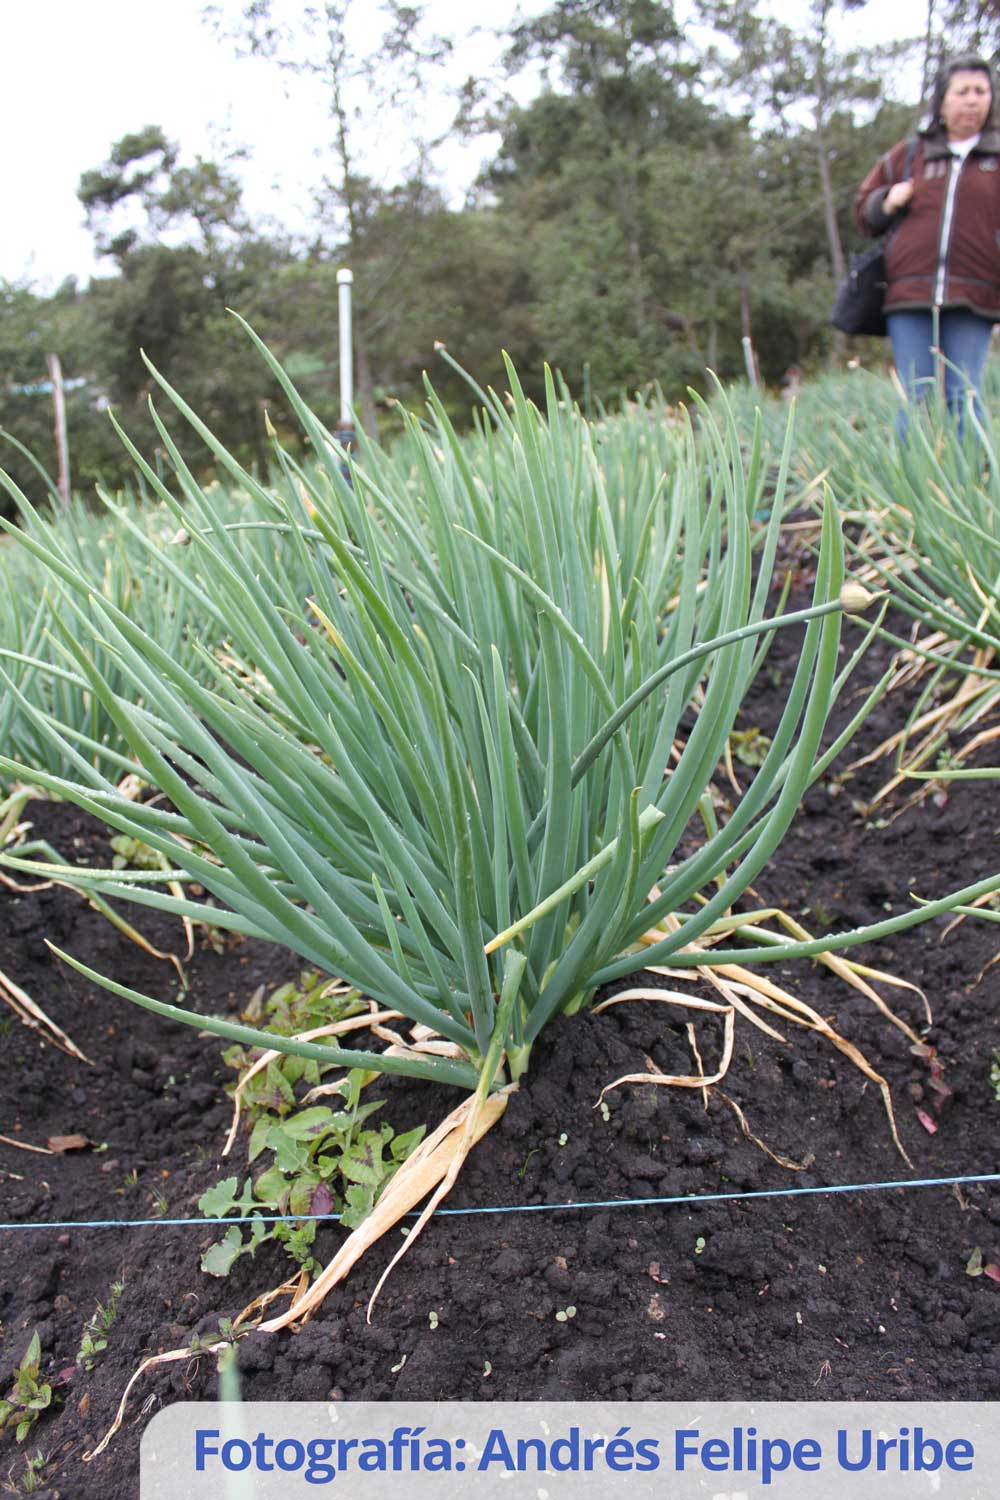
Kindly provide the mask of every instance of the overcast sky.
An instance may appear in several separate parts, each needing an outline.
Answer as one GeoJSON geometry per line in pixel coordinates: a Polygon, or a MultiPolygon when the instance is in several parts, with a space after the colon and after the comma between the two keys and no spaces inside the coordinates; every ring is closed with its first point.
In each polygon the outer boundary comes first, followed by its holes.
{"type": "MultiPolygon", "coordinates": [[[[82,172],[105,161],[113,141],[146,124],[158,124],[180,145],[185,162],[199,154],[220,159],[229,147],[249,147],[252,159],[236,167],[245,185],[245,204],[254,216],[270,215],[297,231],[305,230],[313,188],[323,176],[323,163],[315,153],[329,140],[329,123],[321,90],[263,60],[236,57],[233,43],[218,38],[201,18],[205,0],[0,0],[4,65],[0,94],[2,217],[0,231],[0,279],[27,279],[40,290],[50,290],[68,273],[83,280],[110,265],[97,266],[75,193],[82,172]]],[[[495,59],[498,45],[485,27],[500,27],[516,10],[516,0],[492,0],[488,7],[462,0],[429,0],[427,10],[437,30],[454,38],[459,52],[450,80],[486,70],[495,59]]],[[[460,200],[490,145],[488,140],[466,148],[448,147],[443,185],[453,200],[460,200]]],[[[863,25],[866,41],[894,35],[901,15],[898,0],[869,0],[863,25]]],[[[404,145],[387,137],[385,120],[372,122],[371,142],[391,181],[392,159],[404,145]]],[[[789,18],[803,9],[804,0],[779,0],[789,18]]],[[[521,9],[534,14],[546,8],[545,0],[522,0],[521,9]]],[[[438,101],[442,127],[451,115],[443,92],[438,101]]],[[[361,11],[375,12],[374,0],[359,0],[361,11]]]]}

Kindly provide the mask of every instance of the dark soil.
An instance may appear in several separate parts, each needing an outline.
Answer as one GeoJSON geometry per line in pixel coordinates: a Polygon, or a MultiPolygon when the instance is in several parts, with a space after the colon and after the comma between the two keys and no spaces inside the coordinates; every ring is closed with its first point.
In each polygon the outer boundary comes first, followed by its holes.
{"type": "MultiPolygon", "coordinates": [[[[369,1326],[365,1303],[388,1257],[377,1247],[301,1333],[250,1337],[239,1349],[245,1399],[1000,1399],[1000,1284],[965,1270],[976,1246],[987,1263],[1000,1258],[1000,1190],[977,1185],[754,1200],[437,1218],[390,1278],[369,1326]]],[[[744,1110],[751,1130],[776,1152],[813,1162],[794,1175],[750,1142],[721,1094],[633,1085],[607,1095],[608,1119],[594,1106],[604,1085],[653,1061],[666,1073],[692,1071],[684,1027],[691,1014],[647,1000],[557,1022],[537,1045],[530,1075],[497,1129],[477,1148],[450,1201],[456,1207],[625,1200],[995,1172],[1000,1111],[988,1073],[1000,1039],[999,966],[977,979],[1000,945],[995,926],[968,920],[944,940],[942,919],[852,955],[923,986],[934,1013],[933,1043],[950,1093],[935,1092],[929,1065],[868,1001],[821,966],[803,963],[767,969],[856,1043],[890,1082],[910,1170],[894,1148],[877,1089],[823,1039],[798,1030],[783,1047],[741,1020],[725,1091],[744,1110]]],[[[217,1043],[143,1012],[82,981],[48,955],[46,938],[127,985],[172,999],[177,983],[172,966],[145,955],[76,896],[60,888],[19,895],[0,888],[0,971],[27,990],[94,1061],[91,1067],[70,1060],[13,1019],[4,1024],[0,1133],[31,1145],[80,1132],[94,1147],[43,1157],[0,1143],[0,1219],[18,1222],[196,1216],[199,1193],[233,1169],[218,1159],[230,1115],[217,1043]]],[[[138,1495],[138,1437],[159,1404],[215,1395],[215,1361],[205,1356],[155,1370],[136,1386],[123,1430],[90,1466],[80,1461],[110,1425],[125,1384],[144,1355],[181,1346],[286,1277],[289,1264],[271,1244],[221,1282],[201,1274],[198,1257],[217,1232],[161,1224],[150,1228],[11,1229],[0,1235],[0,1376],[5,1384],[35,1329],[57,1400],[23,1446],[48,1455],[40,1496],[138,1495]],[[84,1324],[120,1277],[126,1285],[107,1347],[89,1372],[74,1364],[84,1324]]],[[[939,895],[996,871],[1000,789],[991,782],[956,783],[888,823],[908,788],[868,822],[856,809],[887,777],[886,763],[859,772],[837,795],[816,787],[758,892],[819,931],[871,922],[907,905],[909,891],[939,895]]],[[[243,940],[219,954],[206,944],[187,966],[191,1004],[205,1011],[238,1011],[257,988],[293,977],[298,962],[287,953],[243,940]]],[[[108,843],[100,827],[67,805],[33,803],[28,813],[36,832],[79,863],[105,863],[108,843]]],[[[440,1118],[455,1101],[422,1085],[394,1082],[386,1110],[397,1127],[440,1118]]],[[[787,639],[749,702],[743,724],[773,724],[795,640],[787,639]]],[[[857,756],[899,725],[913,694],[882,704],[852,751],[857,756]]],[[[158,947],[178,947],[177,924],[137,907],[131,916],[158,947]]],[[[0,1486],[24,1475],[23,1450],[1,1437],[0,1486]]],[[[918,997],[880,987],[914,1027],[923,1021],[918,997]]],[[[325,1262],[343,1236],[333,1224],[320,1229],[317,1252],[325,1262]]],[[[712,1022],[698,1025],[706,1068],[719,1053],[712,1022]]],[[[874,681],[889,653],[879,646],[857,679],[874,681]]]]}

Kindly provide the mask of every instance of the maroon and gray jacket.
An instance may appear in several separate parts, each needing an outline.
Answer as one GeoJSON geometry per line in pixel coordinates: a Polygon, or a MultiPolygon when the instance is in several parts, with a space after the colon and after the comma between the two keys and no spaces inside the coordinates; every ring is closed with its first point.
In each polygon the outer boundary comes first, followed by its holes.
{"type": "Polygon", "coordinates": [[[887,216],[882,205],[891,185],[903,179],[909,142],[903,141],[882,157],[863,182],[855,198],[855,220],[863,233],[874,237],[893,227],[886,244],[888,290],[885,301],[886,311],[962,306],[994,321],[1000,320],[1000,130],[988,126],[964,161],[952,156],[943,130],[937,126],[919,135],[912,171],[914,194],[906,210],[887,216]]]}

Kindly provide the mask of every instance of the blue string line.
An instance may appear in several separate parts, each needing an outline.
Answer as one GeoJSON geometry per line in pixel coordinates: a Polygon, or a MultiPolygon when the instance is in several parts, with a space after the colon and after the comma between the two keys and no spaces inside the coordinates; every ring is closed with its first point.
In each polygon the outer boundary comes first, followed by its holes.
{"type": "MultiPolygon", "coordinates": [[[[729,1192],[631,1199],[542,1204],[447,1208],[437,1210],[438,1215],[470,1215],[524,1213],[588,1209],[617,1209],[633,1207],[686,1204],[690,1206],[711,1202],[741,1201],[822,1194],[840,1194],[879,1190],[986,1183],[1000,1183],[1000,1174],[977,1175],[762,1190],[745,1193],[729,1192]]],[[[225,1225],[229,1227],[263,1223],[338,1222],[341,1216],[336,1214],[265,1215],[257,1214],[242,1218],[199,1218],[90,1221],[72,1221],[0,1223],[0,1230],[37,1229],[121,1228],[126,1227],[225,1225]]],[[[413,1210],[403,1217],[416,1218],[420,1210],[413,1210]]]]}

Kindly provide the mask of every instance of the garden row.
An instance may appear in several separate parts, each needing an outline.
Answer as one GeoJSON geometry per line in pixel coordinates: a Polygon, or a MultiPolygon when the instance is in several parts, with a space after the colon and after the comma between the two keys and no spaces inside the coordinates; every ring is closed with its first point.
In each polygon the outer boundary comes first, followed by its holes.
{"type": "MultiPolygon", "coordinates": [[[[141,1353],[177,1351],[161,1380],[236,1341],[246,1394],[385,1396],[429,1377],[436,1396],[513,1394],[482,1383],[535,1357],[550,1378],[529,1394],[593,1395],[613,1385],[608,1318],[645,1331],[622,1393],[664,1395],[693,1365],[700,1395],[727,1394],[689,1305],[683,1335],[669,1321],[703,1271],[797,1297],[791,1225],[833,1225],[837,1207],[684,1209],[664,1228],[649,1215],[527,1216],[500,1234],[439,1218],[385,1284],[386,1325],[363,1320],[387,1253],[330,1312],[323,1301],[360,1254],[423,1200],[538,1203],[675,1196],[770,1185],[932,1176],[925,1150],[962,1094],[948,1061],[987,1070],[997,1026],[985,1015],[962,1027],[955,1009],[988,961],[990,927],[967,916],[940,1037],[918,998],[948,908],[987,904],[1000,875],[967,810],[988,808],[993,784],[961,781],[988,760],[996,674],[997,472],[988,432],[965,444],[929,420],[902,451],[886,442],[884,388],[862,376],[807,392],[797,427],[744,410],[739,392],[680,414],[654,399],[587,424],[554,380],[543,413],[525,401],[512,368],[505,398],[484,391],[479,429],[459,438],[434,394],[397,449],[343,455],[274,366],[311,439],[313,462],[301,467],[276,446],[269,476],[243,471],[204,429],[221,482],[205,491],[185,468],[164,424],[155,461],[135,452],[138,492],[60,514],[18,497],[22,523],[1,550],[0,826],[9,936],[0,944],[0,989],[33,1028],[7,1026],[16,1112],[5,1153],[14,1218],[235,1217],[233,1227],[129,1230],[133,1276],[175,1272],[166,1313],[142,1306],[111,1360],[112,1231],[69,1230],[11,1285],[2,1362],[25,1360],[9,1416],[29,1451],[52,1423],[69,1469],[110,1423],[109,1388],[141,1353]],[[242,1125],[224,1162],[215,1155],[227,1113],[219,1051],[189,1027],[221,1037],[240,1082],[242,1125]],[[87,1351],[58,1371],[87,1296],[101,1312],[87,1351]],[[225,1320],[292,1272],[296,1287],[234,1328],[225,1320]],[[59,1282],[85,1240],[86,1277],[70,1299],[59,1282]],[[503,1294],[534,1276],[529,1309],[511,1315],[503,1294]],[[808,1113],[792,1133],[781,1124],[790,1087],[808,1113]],[[449,1296],[450,1263],[475,1269],[449,1296]],[[352,1236],[310,1218],[340,1212],[352,1236]],[[624,990],[634,1002],[581,1015],[624,990]],[[52,1417],[40,1392],[74,1401],[52,1417]],[[889,782],[898,767],[937,779],[889,782]]],[[[991,1103],[985,1072],[935,1171],[983,1172],[974,1114],[991,1103]]],[[[992,1246],[980,1232],[954,1262],[970,1286],[992,1285],[992,1246]]],[[[809,1294],[829,1342],[848,1293],[809,1294]]],[[[911,1304],[913,1325],[945,1311],[930,1290],[911,1304]]],[[[713,1289],[741,1351],[740,1305],[713,1289]]],[[[941,1264],[933,1232],[920,1238],[929,1278],[941,1264]]],[[[940,1362],[925,1395],[955,1393],[940,1362]]],[[[989,1216],[989,1193],[970,1187],[965,1200],[989,1216]]],[[[23,1258],[30,1231],[9,1231],[23,1258]]]]}

